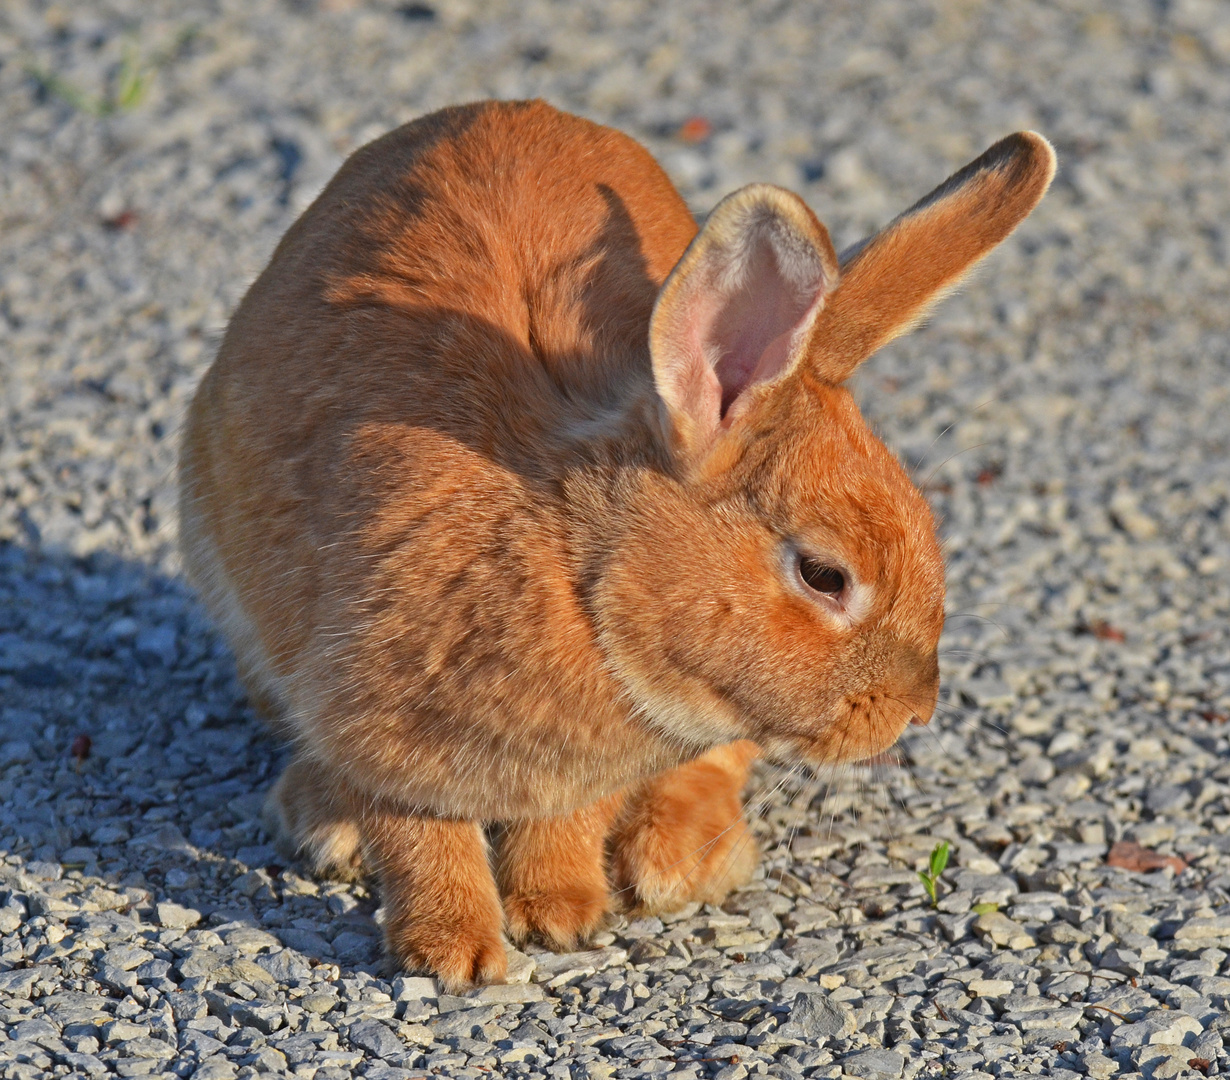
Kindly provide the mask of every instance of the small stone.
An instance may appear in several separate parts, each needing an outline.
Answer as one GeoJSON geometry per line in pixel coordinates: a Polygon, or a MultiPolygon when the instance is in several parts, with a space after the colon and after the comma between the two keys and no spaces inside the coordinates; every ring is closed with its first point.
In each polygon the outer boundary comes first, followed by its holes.
{"type": "Polygon", "coordinates": [[[164,623],[144,628],[137,633],[134,644],[135,651],[139,659],[148,662],[157,662],[167,667],[173,667],[178,657],[177,631],[173,625],[164,623]]]}
{"type": "Polygon", "coordinates": [[[975,932],[992,940],[995,944],[1015,950],[1029,948],[1035,945],[1035,940],[1021,925],[1010,919],[1001,912],[995,911],[979,915],[973,924],[975,932]]]}
{"type": "Polygon", "coordinates": [[[630,1060],[643,1062],[649,1059],[663,1059],[672,1057],[672,1051],[655,1040],[637,1035],[630,1035],[612,1039],[606,1043],[606,1048],[609,1052],[630,1060]]]}
{"type": "Polygon", "coordinates": [[[281,948],[281,943],[278,938],[271,934],[250,926],[239,926],[225,931],[219,928],[220,935],[227,945],[237,948],[246,955],[254,955],[263,950],[281,948]]]}
{"type": "Polygon", "coordinates": [[[9,1032],[9,1038],[16,1041],[28,1040],[37,1042],[48,1039],[58,1039],[60,1034],[59,1028],[43,1017],[17,1023],[9,1032]]]}
{"type": "Polygon", "coordinates": [[[29,998],[31,990],[40,977],[40,973],[37,969],[29,968],[0,973],[0,994],[18,998],[29,998]]]}
{"type": "Polygon", "coordinates": [[[1130,1047],[1160,1044],[1179,1045],[1203,1033],[1204,1029],[1200,1022],[1185,1013],[1172,1010],[1156,1010],[1137,1022],[1120,1025],[1111,1033],[1110,1042],[1111,1047],[1130,1047]]]}
{"type": "Polygon", "coordinates": [[[476,1000],[492,1003],[530,1003],[545,1000],[546,994],[541,985],[532,983],[528,984],[507,983],[484,986],[470,994],[476,1000]]]}
{"type": "Polygon", "coordinates": [[[377,937],[357,931],[346,930],[336,934],[331,943],[334,954],[341,960],[351,963],[364,963],[370,961],[379,953],[380,945],[377,937]]]}
{"type": "Polygon", "coordinates": [[[622,964],[629,956],[625,950],[613,947],[581,952],[553,954],[547,953],[534,956],[535,968],[531,976],[536,983],[551,983],[562,977],[569,980],[584,974],[593,974],[615,964],[622,964]]]}
{"type": "Polygon", "coordinates": [[[415,999],[426,1001],[436,1001],[439,995],[435,979],[427,977],[398,976],[393,980],[392,987],[394,1001],[404,1001],[415,999]]]}
{"type": "Polygon", "coordinates": [[[1104,952],[1099,962],[1099,967],[1131,976],[1138,976],[1144,974],[1145,966],[1139,953],[1129,949],[1117,947],[1111,947],[1104,952]]]}
{"type": "Polygon", "coordinates": [[[0,769],[16,764],[27,764],[34,760],[34,753],[32,745],[26,740],[11,740],[0,745],[0,769]]]}
{"type": "Polygon", "coordinates": [[[150,1031],[148,1025],[139,1025],[120,1019],[102,1025],[101,1032],[104,1043],[109,1045],[149,1035],[150,1031]]]}
{"type": "Polygon", "coordinates": [[[1003,874],[984,874],[971,870],[958,870],[954,876],[953,882],[957,889],[971,894],[975,903],[1006,904],[1019,890],[1017,883],[1013,878],[1003,874]]]}
{"type": "Polygon", "coordinates": [[[338,999],[334,994],[326,993],[312,993],[304,996],[298,1003],[311,1014],[323,1015],[338,1005],[338,999]]]}
{"type": "Polygon", "coordinates": [[[941,897],[936,906],[937,910],[950,914],[963,914],[969,911],[974,902],[973,893],[967,890],[958,890],[941,897]]]}
{"type": "Polygon", "coordinates": [[[182,855],[195,858],[198,854],[176,825],[167,823],[152,831],[137,836],[128,842],[128,846],[135,850],[153,850],[169,855],[182,855]]]}
{"type": "Polygon", "coordinates": [[[334,956],[333,948],[329,941],[319,932],[303,928],[281,928],[277,930],[277,935],[284,945],[308,957],[320,958],[334,956]]]}
{"type": "Polygon", "coordinates": [[[208,1002],[203,994],[185,991],[181,990],[170,997],[171,1006],[174,1017],[178,1023],[183,1024],[193,1020],[198,1020],[208,1015],[208,1002]]]}
{"type": "Polygon", "coordinates": [[[798,993],[795,997],[786,1023],[781,1026],[779,1033],[784,1037],[813,1041],[853,1033],[854,1021],[852,1014],[825,995],[817,993],[798,993]]]}
{"type": "Polygon", "coordinates": [[[1075,1028],[1085,1016],[1084,1011],[1079,1008],[1065,1008],[1045,1007],[1019,1010],[1006,1011],[1001,1018],[1006,1023],[1011,1023],[1024,1032],[1048,1031],[1056,1029],[1075,1028]]]}
{"type": "Polygon", "coordinates": [[[260,1073],[284,1074],[287,1068],[287,1058],[278,1048],[266,1046],[259,1049],[247,1059],[246,1064],[255,1069],[260,1073]]]}
{"type": "Polygon", "coordinates": [[[1184,786],[1163,784],[1149,789],[1145,794],[1145,803],[1149,810],[1159,815],[1163,815],[1186,806],[1191,802],[1192,795],[1184,786]]]}
{"type": "Polygon", "coordinates": [[[1013,992],[1015,984],[1009,980],[989,979],[975,979],[966,984],[966,990],[978,997],[986,997],[990,998],[1003,997],[1013,992]]]}
{"type": "Polygon", "coordinates": [[[1230,916],[1210,917],[1198,917],[1190,919],[1175,931],[1174,940],[1194,949],[1226,939],[1230,939],[1230,916]]]}
{"type": "Polygon", "coordinates": [[[943,934],[948,941],[954,943],[964,940],[968,937],[978,916],[967,913],[962,914],[940,914],[936,920],[943,934]]]}
{"type": "Polygon", "coordinates": [[[280,1028],[285,1020],[285,1007],[277,1004],[254,1004],[240,1001],[228,1003],[228,1010],[231,1018],[242,1025],[254,1028],[264,1034],[270,1034],[280,1028]]]}
{"type": "Polygon", "coordinates": [[[122,1057],[132,1057],[153,1060],[159,1060],[174,1057],[176,1053],[176,1048],[158,1038],[138,1037],[119,1043],[115,1048],[122,1057]]]}
{"type": "Polygon", "coordinates": [[[882,1049],[871,1049],[853,1055],[844,1059],[841,1063],[844,1072],[852,1076],[864,1078],[868,1080],[895,1080],[902,1075],[905,1064],[904,1056],[894,1051],[882,1049]]]}
{"type": "Polygon", "coordinates": [[[508,949],[508,967],[506,979],[508,983],[527,983],[532,979],[537,967],[536,959],[515,949],[508,949]]]}
{"type": "Polygon", "coordinates": [[[122,992],[130,990],[139,984],[139,978],[134,971],[126,970],[103,962],[95,972],[95,979],[113,990],[122,992]]]}
{"type": "Polygon", "coordinates": [[[361,1020],[351,1025],[347,1030],[347,1035],[350,1041],[355,1047],[365,1050],[381,1059],[389,1059],[405,1053],[407,1048],[388,1027],[376,1020],[361,1020]]]}
{"type": "Polygon", "coordinates": [[[1107,1080],[1119,1072],[1119,1066],[1118,1062],[1095,1051],[1085,1051],[1077,1060],[1083,1071],[1094,1080],[1107,1080]]]}
{"type": "Polygon", "coordinates": [[[459,1009],[442,1015],[431,1023],[431,1027],[437,1039],[459,1036],[472,1038],[477,1030],[496,1016],[496,1007],[470,1002],[476,1007],[459,1009]]]}
{"type": "Polygon", "coordinates": [[[209,976],[226,965],[226,956],[214,949],[203,947],[192,947],[176,961],[175,967],[183,979],[209,976]]]}
{"type": "Polygon", "coordinates": [[[128,840],[131,834],[128,828],[119,824],[108,824],[97,827],[90,835],[92,842],[100,846],[107,846],[122,843],[128,840]]]}
{"type": "Polygon", "coordinates": [[[1067,922],[1059,920],[1042,927],[1038,936],[1045,942],[1056,944],[1084,944],[1090,940],[1092,936],[1067,922]]]}
{"type": "Polygon", "coordinates": [[[201,913],[195,909],[170,902],[158,902],[155,909],[158,921],[163,927],[184,929],[196,926],[202,919],[201,913]]]}
{"type": "Polygon", "coordinates": [[[98,1077],[105,1076],[109,1071],[105,1063],[92,1054],[79,1052],[69,1052],[61,1055],[63,1062],[76,1072],[84,1074],[89,1077],[98,1077]]]}
{"type": "Polygon", "coordinates": [[[1191,1077],[1194,1073],[1188,1064],[1194,1055],[1191,1050],[1180,1045],[1166,1044],[1153,1044],[1136,1048],[1131,1055],[1131,1061],[1142,1074],[1150,1080],[1170,1080],[1180,1076],[1191,1077]]]}
{"type": "Polygon", "coordinates": [[[272,884],[270,876],[263,868],[247,872],[235,878],[231,886],[233,890],[243,896],[254,899],[273,899],[272,884]]]}
{"type": "Polygon", "coordinates": [[[121,945],[108,950],[103,958],[105,963],[122,971],[130,971],[144,963],[154,959],[153,954],[146,950],[138,947],[127,945],[121,945]]]}

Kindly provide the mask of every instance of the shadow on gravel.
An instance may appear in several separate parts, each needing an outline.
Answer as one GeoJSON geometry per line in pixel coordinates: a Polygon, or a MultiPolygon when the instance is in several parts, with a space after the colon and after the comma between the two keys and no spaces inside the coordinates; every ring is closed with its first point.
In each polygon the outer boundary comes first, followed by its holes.
{"type": "MultiPolygon", "coordinates": [[[[376,973],[382,952],[373,899],[364,886],[318,882],[286,865],[258,823],[264,793],[284,763],[285,751],[246,704],[229,653],[185,584],[137,563],[98,553],[83,558],[0,543],[0,901],[17,897],[29,913],[70,923],[112,911],[171,927],[212,926],[228,941],[242,925],[259,928],[273,936],[247,942],[246,954],[287,944],[312,967],[327,961],[376,973]]],[[[301,957],[282,952],[265,976],[279,982],[308,977],[301,957]]],[[[188,988],[193,977],[223,983],[228,973],[210,969],[226,951],[203,956],[200,973],[177,964],[177,975],[188,988]]],[[[0,950],[0,972],[31,965],[15,935],[9,935],[0,950]]],[[[260,974],[249,965],[231,981],[251,984],[260,974]]],[[[147,979],[131,971],[112,976],[123,985],[147,979]]]]}

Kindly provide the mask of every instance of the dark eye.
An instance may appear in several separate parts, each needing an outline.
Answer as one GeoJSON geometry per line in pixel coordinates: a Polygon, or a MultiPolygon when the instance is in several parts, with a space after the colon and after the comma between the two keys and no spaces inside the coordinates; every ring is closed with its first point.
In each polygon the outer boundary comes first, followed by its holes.
{"type": "Polygon", "coordinates": [[[799,573],[803,580],[811,589],[834,598],[840,595],[846,586],[846,576],[841,570],[826,563],[819,559],[801,555],[799,563],[799,573]]]}

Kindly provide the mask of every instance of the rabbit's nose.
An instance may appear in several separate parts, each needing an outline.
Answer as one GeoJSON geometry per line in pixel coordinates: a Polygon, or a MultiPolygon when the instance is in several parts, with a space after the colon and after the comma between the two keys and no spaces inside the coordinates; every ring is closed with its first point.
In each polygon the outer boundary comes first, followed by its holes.
{"type": "Polygon", "coordinates": [[[910,724],[923,727],[929,723],[935,711],[939,688],[939,675],[937,657],[934,652],[926,653],[907,646],[901,646],[895,657],[894,684],[894,697],[911,710],[910,724]]]}

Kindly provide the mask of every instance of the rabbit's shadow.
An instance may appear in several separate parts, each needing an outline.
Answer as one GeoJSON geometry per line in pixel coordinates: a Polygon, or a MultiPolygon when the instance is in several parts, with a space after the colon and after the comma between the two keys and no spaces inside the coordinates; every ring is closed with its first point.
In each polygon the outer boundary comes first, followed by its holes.
{"type": "MultiPolygon", "coordinates": [[[[0,542],[0,856],[8,865],[0,892],[14,892],[18,872],[66,901],[70,931],[73,905],[131,908],[146,922],[157,922],[157,903],[170,902],[202,913],[202,927],[244,923],[266,930],[309,960],[377,972],[381,951],[374,901],[365,887],[315,880],[276,850],[261,824],[261,803],[288,753],[247,705],[229,651],[184,583],[136,562],[98,553],[83,557],[0,542]]],[[[0,956],[0,969],[14,966],[13,956],[0,956]]]]}

